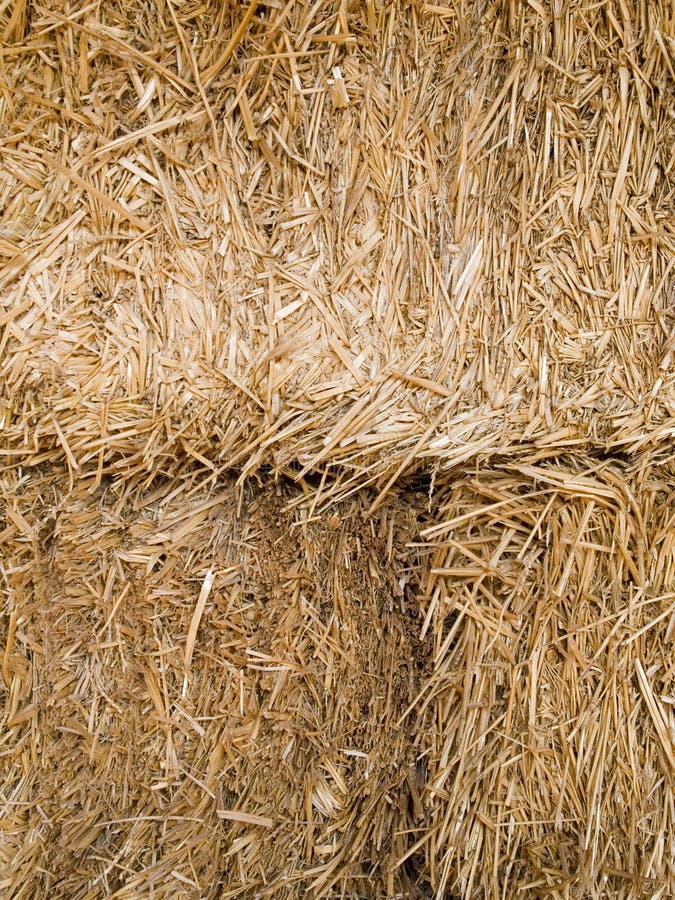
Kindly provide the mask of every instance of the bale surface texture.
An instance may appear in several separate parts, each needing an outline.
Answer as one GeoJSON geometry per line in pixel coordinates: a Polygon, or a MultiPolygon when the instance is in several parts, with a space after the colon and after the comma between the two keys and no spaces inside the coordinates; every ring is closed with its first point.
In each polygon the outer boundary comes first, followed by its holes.
{"type": "Polygon", "coordinates": [[[675,5],[665,0],[351,0],[0,2],[0,895],[13,900],[127,898],[512,898],[663,900],[675,896],[675,463],[675,5]]]}

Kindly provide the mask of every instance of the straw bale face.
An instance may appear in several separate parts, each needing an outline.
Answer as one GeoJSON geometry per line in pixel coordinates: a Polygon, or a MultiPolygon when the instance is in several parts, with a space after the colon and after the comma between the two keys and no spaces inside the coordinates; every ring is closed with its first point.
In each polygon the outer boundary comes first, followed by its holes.
{"type": "MultiPolygon", "coordinates": [[[[416,555],[406,545],[415,534],[416,505],[390,506],[383,517],[367,519],[356,500],[339,508],[340,525],[317,518],[306,524],[285,508],[294,495],[280,487],[246,488],[237,513],[237,492],[231,479],[207,493],[194,488],[178,493],[172,483],[129,497],[110,484],[97,491],[86,485],[47,505],[29,481],[15,499],[14,519],[21,515],[34,534],[32,563],[8,574],[13,633],[6,658],[8,762],[4,766],[14,801],[6,860],[11,896],[142,896],[297,896],[312,883],[320,894],[335,885],[384,893],[405,878],[405,871],[394,874],[395,862],[410,846],[401,825],[415,826],[423,812],[416,763],[428,730],[411,705],[429,671],[430,639],[419,640],[416,555]]],[[[67,476],[59,486],[67,494],[67,476]]]]}
{"type": "Polygon", "coordinates": [[[434,551],[423,603],[435,646],[433,672],[419,696],[418,705],[433,702],[437,725],[427,763],[431,826],[426,835],[426,857],[435,886],[462,886],[462,896],[509,896],[517,887],[535,891],[535,896],[656,896],[673,884],[672,858],[664,849],[673,834],[669,800],[675,763],[672,704],[675,681],[671,644],[675,635],[675,593],[673,587],[672,492],[665,469],[646,467],[633,472],[611,463],[575,470],[567,463],[535,470],[518,465],[464,476],[437,496],[439,518],[423,531],[434,551]]]}
{"type": "Polygon", "coordinates": [[[336,496],[369,482],[383,486],[423,458],[446,469],[476,455],[524,444],[550,456],[562,445],[637,449],[672,439],[675,410],[672,369],[673,142],[672,12],[660,3],[572,4],[562,16],[521,0],[514,4],[407,5],[398,3],[257,5],[108,4],[67,16],[56,2],[6,26],[8,93],[3,101],[5,163],[1,175],[7,263],[0,274],[8,327],[3,343],[7,438],[18,448],[37,406],[52,413],[32,423],[36,456],[67,445],[72,469],[100,455],[102,467],[133,478],[148,465],[167,466],[177,453],[253,472],[261,463],[317,469],[337,464],[325,488],[336,496]]]}

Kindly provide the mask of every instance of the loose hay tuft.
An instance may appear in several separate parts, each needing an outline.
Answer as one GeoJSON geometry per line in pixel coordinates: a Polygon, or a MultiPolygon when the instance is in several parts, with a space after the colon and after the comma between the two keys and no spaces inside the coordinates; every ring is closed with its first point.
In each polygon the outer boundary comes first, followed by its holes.
{"type": "Polygon", "coordinates": [[[0,893],[9,898],[260,897],[664,898],[675,895],[675,665],[675,555],[672,447],[675,431],[674,305],[675,8],[664,0],[452,2],[92,2],[0,2],[0,549],[2,716],[0,739],[0,893]]]}

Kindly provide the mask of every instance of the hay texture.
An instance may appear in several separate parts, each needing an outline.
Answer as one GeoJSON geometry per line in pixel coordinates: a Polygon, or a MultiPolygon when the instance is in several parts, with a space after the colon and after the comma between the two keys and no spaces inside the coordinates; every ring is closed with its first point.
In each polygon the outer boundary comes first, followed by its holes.
{"type": "Polygon", "coordinates": [[[675,7],[664,0],[509,0],[491,2],[231,2],[0,2],[0,700],[0,893],[8,898],[319,897],[382,898],[665,898],[675,896],[675,519],[672,447],[675,434],[675,7]]]}

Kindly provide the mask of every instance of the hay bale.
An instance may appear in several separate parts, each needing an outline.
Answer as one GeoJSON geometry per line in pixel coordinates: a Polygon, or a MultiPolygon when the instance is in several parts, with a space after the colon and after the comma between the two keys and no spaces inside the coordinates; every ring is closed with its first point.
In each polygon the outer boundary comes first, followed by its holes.
{"type": "Polygon", "coordinates": [[[7,23],[3,109],[3,367],[6,441],[23,460],[27,422],[36,460],[65,452],[73,471],[93,462],[123,478],[170,466],[177,455],[250,473],[262,464],[336,469],[324,490],[344,492],[371,482],[383,487],[421,459],[446,471],[467,459],[525,444],[553,457],[561,446],[629,450],[671,441],[675,428],[675,393],[671,366],[673,217],[670,171],[673,141],[672,11],[651,2],[574,3],[563,10],[549,3],[387,4],[157,4],[112,2],[72,13],[55,0],[7,23]]]}
{"type": "Polygon", "coordinates": [[[391,506],[379,517],[365,517],[362,503],[347,501],[330,516],[310,522],[284,509],[292,494],[272,486],[246,490],[239,513],[232,479],[207,492],[194,478],[178,491],[174,482],[131,495],[112,482],[97,490],[83,480],[70,493],[65,476],[48,502],[40,482],[14,489],[10,519],[25,521],[32,538],[17,534],[5,569],[10,617],[2,668],[6,689],[3,775],[5,797],[2,892],[7,897],[237,896],[298,896],[307,890],[326,897],[334,886],[352,896],[394,896],[415,882],[397,862],[409,850],[410,834],[422,817],[423,763],[419,758],[432,718],[413,713],[415,697],[430,674],[431,639],[420,640],[418,552],[406,547],[415,534],[419,503],[391,506]]]}
{"type": "Polygon", "coordinates": [[[675,16],[667,4],[645,0],[438,3],[110,2],[79,7],[52,1],[0,3],[0,554],[2,703],[0,890],[6,897],[419,897],[598,896],[665,897],[675,893],[672,798],[674,768],[672,446],[675,424],[673,331],[675,16]]]}
{"type": "Polygon", "coordinates": [[[569,458],[541,467],[514,464],[470,473],[448,485],[435,497],[441,514],[421,532],[434,550],[424,595],[425,633],[434,635],[433,671],[415,704],[433,708],[436,725],[428,758],[428,826],[417,841],[438,896],[459,885],[463,897],[502,897],[526,890],[543,897],[669,897],[675,886],[672,843],[675,833],[669,811],[675,770],[674,687],[675,593],[673,589],[673,462],[656,466],[645,456],[634,466],[569,458]]]}

